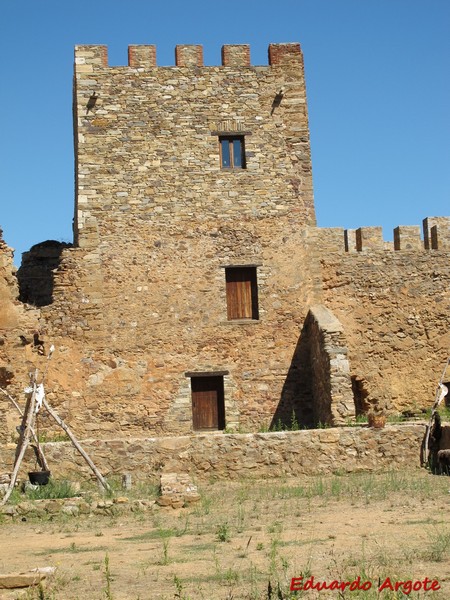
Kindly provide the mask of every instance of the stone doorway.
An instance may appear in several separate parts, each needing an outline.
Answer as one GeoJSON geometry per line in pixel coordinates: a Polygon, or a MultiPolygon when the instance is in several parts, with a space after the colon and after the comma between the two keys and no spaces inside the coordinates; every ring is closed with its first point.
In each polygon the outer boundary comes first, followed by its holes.
{"type": "Polygon", "coordinates": [[[224,385],[223,376],[191,376],[192,406],[193,430],[197,431],[202,431],[223,430],[225,426],[224,385]]]}

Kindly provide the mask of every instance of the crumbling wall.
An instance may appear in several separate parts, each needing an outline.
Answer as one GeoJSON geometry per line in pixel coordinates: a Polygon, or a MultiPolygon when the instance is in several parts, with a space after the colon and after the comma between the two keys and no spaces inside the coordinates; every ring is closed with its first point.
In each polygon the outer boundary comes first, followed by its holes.
{"type": "Polygon", "coordinates": [[[311,363],[313,407],[314,422],[333,426],[345,424],[355,416],[355,406],[353,396],[347,345],[343,327],[334,314],[323,305],[314,305],[310,309],[306,319],[305,327],[309,350],[309,359],[311,363]]]}
{"type": "Polygon", "coordinates": [[[19,285],[19,299],[22,302],[40,307],[53,303],[53,299],[54,281],[53,272],[59,265],[63,249],[72,245],[70,244],[53,240],[50,240],[34,245],[30,250],[22,255],[22,262],[17,274],[19,285]]]}
{"type": "MultiPolygon", "coordinates": [[[[28,372],[33,368],[34,360],[38,358],[34,341],[34,334],[39,331],[39,311],[33,308],[24,306],[17,300],[19,293],[16,270],[13,264],[13,250],[6,245],[0,228],[0,386],[16,398],[22,395],[23,387],[28,383],[28,372]]],[[[15,427],[20,421],[20,417],[6,396],[0,391],[0,443],[10,441],[15,432],[15,427]]]]}
{"type": "Polygon", "coordinates": [[[3,238],[3,233],[0,228],[0,330],[8,330],[17,326],[18,322],[18,312],[14,302],[18,295],[18,291],[17,280],[14,275],[13,256],[13,251],[7,245],[3,238]]]}

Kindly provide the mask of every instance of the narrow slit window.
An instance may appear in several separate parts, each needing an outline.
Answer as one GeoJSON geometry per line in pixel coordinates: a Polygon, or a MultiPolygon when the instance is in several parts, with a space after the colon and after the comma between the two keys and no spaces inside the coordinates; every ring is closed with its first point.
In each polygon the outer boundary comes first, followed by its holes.
{"type": "Polygon", "coordinates": [[[228,267],[225,269],[226,285],[227,309],[227,316],[228,320],[259,320],[257,278],[256,267],[228,267]]]}
{"type": "Polygon", "coordinates": [[[245,161],[245,157],[244,136],[219,136],[221,168],[226,169],[242,169],[246,168],[245,161]]]}

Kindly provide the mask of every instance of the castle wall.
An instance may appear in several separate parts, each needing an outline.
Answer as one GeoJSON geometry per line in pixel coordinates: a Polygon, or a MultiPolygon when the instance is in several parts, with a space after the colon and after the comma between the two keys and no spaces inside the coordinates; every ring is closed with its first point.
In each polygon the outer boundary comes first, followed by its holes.
{"type": "MultiPolygon", "coordinates": [[[[316,278],[310,276],[311,263],[306,250],[304,233],[274,225],[268,232],[249,224],[244,231],[236,232],[224,227],[211,233],[207,229],[202,237],[192,237],[182,229],[141,256],[128,256],[126,241],[118,241],[114,249],[123,266],[102,263],[101,269],[86,262],[92,252],[81,249],[63,250],[61,263],[55,275],[54,302],[40,309],[46,324],[46,341],[55,343],[56,349],[47,377],[49,397],[70,420],[77,432],[97,435],[188,432],[192,430],[191,382],[190,373],[224,373],[226,427],[249,429],[269,425],[273,418],[290,421],[293,412],[300,410],[299,403],[306,401],[301,382],[290,376],[291,365],[296,361],[296,348],[309,305],[320,300],[320,287],[316,278]],[[259,315],[257,320],[228,321],[224,264],[257,264],[259,315]],[[230,253],[231,240],[239,247],[239,254],[230,253]],[[282,243],[279,249],[273,248],[273,236],[282,243]],[[90,278],[100,274],[103,281],[90,282],[90,278]],[[108,281],[118,278],[121,284],[108,286],[108,281]],[[210,257],[206,266],[198,257],[210,257]],[[67,372],[64,382],[61,371],[67,372]]],[[[321,272],[318,263],[314,271],[321,272]]]]}
{"type": "MultiPolygon", "coordinates": [[[[449,345],[449,217],[425,218],[423,243],[418,227],[398,226],[392,242],[384,242],[380,226],[352,230],[315,228],[307,111],[302,52],[298,44],[271,44],[268,66],[252,66],[248,45],[223,46],[221,66],[204,66],[201,46],[177,45],[175,67],[157,67],[155,46],[129,46],[129,66],[109,67],[105,46],[81,46],[76,48],[74,88],[75,184],[74,248],[46,241],[27,252],[19,277],[24,305],[20,305],[10,251],[0,239],[0,367],[14,375],[10,389],[19,400],[30,370],[45,372],[47,397],[78,435],[100,437],[189,434],[194,429],[194,410],[208,377],[221,403],[215,429],[252,430],[279,424],[341,423],[354,414],[376,403],[394,412],[430,407],[449,345]],[[45,357],[50,344],[56,345],[51,362],[45,357]]],[[[16,414],[0,432],[5,440],[14,429],[16,414]]]]}
{"type": "MultiPolygon", "coordinates": [[[[39,311],[33,307],[24,306],[17,300],[19,291],[15,268],[13,264],[13,250],[7,246],[2,236],[2,232],[0,228],[0,388],[16,398],[21,394],[28,381],[28,374],[36,356],[33,335],[39,326],[39,311]]],[[[10,441],[16,425],[20,423],[20,416],[4,392],[0,390],[0,444],[10,441]]]]}
{"type": "MultiPolygon", "coordinates": [[[[385,249],[378,231],[376,236],[368,235],[359,237],[368,240],[378,240],[377,244],[368,243],[358,251],[350,249],[345,253],[343,230],[333,230],[336,242],[334,248],[328,247],[321,259],[324,293],[323,302],[337,317],[344,327],[348,344],[350,364],[357,404],[361,402],[360,408],[366,408],[377,402],[392,412],[417,410],[432,406],[436,388],[447,360],[450,343],[450,255],[444,243],[447,238],[446,229],[449,219],[441,218],[441,237],[443,250],[423,250],[423,243],[417,244],[417,232],[415,228],[398,228],[403,237],[398,238],[398,250],[385,249]]],[[[329,242],[331,233],[327,231],[325,239],[329,242]]]]}

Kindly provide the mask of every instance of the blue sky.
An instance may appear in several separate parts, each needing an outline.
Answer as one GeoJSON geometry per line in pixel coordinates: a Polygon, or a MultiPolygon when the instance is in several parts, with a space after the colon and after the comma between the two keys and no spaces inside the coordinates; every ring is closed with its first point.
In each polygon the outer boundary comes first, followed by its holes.
{"type": "Polygon", "coordinates": [[[300,42],[304,53],[309,107],[315,196],[318,225],[352,228],[382,224],[385,239],[392,239],[392,229],[398,225],[420,224],[425,216],[450,215],[450,0],[229,0],[222,2],[191,0],[164,2],[137,0],[57,0],[3,0],[0,9],[1,119],[0,168],[1,186],[0,223],[6,242],[16,250],[15,263],[20,263],[20,254],[36,243],[49,239],[71,241],[74,194],[72,118],[71,111],[73,48],[75,44],[107,44],[110,65],[126,64],[128,44],[156,44],[158,65],[173,65],[175,44],[204,44],[205,65],[220,64],[220,48],[225,43],[250,43],[252,64],[267,64],[267,44],[274,42],[300,42]]]}

